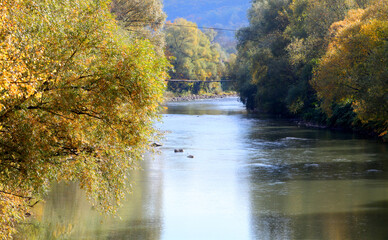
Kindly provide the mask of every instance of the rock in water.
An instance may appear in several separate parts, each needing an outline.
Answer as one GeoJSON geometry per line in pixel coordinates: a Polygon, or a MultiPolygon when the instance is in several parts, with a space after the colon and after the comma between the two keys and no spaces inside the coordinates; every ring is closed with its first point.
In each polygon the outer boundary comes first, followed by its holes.
{"type": "Polygon", "coordinates": [[[151,146],[154,147],[158,147],[162,146],[162,144],[156,143],[152,143],[151,146]]]}

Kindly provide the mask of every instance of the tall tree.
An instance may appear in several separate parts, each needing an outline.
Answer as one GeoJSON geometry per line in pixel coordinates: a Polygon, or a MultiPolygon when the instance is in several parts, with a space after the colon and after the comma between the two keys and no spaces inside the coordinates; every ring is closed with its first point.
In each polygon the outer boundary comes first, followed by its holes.
{"type": "Polygon", "coordinates": [[[330,29],[332,36],[326,53],[320,62],[315,74],[312,84],[317,91],[318,95],[323,101],[323,108],[331,115],[331,107],[332,103],[351,103],[355,111],[360,119],[365,122],[376,122],[378,126],[376,129],[380,135],[386,135],[388,128],[388,29],[388,4],[387,0],[376,1],[376,2],[365,10],[359,9],[350,11],[344,20],[334,23],[330,29]]]}
{"type": "MultiPolygon", "coordinates": [[[[240,30],[237,35],[238,41],[238,55],[236,61],[235,78],[238,79],[240,95],[247,108],[269,113],[284,114],[290,114],[303,117],[309,120],[325,122],[327,118],[320,107],[320,103],[317,97],[315,89],[311,86],[310,81],[313,76],[313,70],[317,65],[320,58],[324,56],[331,35],[330,26],[335,22],[343,20],[349,10],[368,6],[369,0],[284,0],[254,0],[249,11],[250,26],[240,30]]],[[[354,114],[344,114],[352,118],[354,114]]],[[[347,111],[352,112],[351,108],[346,107],[347,111]]]]}
{"type": "Polygon", "coordinates": [[[289,41],[283,36],[283,32],[287,25],[287,19],[281,13],[284,8],[288,5],[289,1],[285,0],[279,0],[269,1],[257,0],[252,2],[252,7],[249,12],[249,17],[250,25],[242,29],[237,33],[239,54],[238,55],[237,62],[240,67],[236,72],[238,81],[240,96],[242,100],[249,109],[255,109],[259,111],[279,114],[287,112],[285,101],[287,94],[287,89],[293,81],[293,75],[287,59],[285,48],[289,41]]]}
{"type": "MultiPolygon", "coordinates": [[[[166,27],[166,35],[167,51],[173,58],[172,63],[175,70],[171,75],[174,78],[182,79],[203,80],[215,79],[219,78],[218,70],[220,61],[219,60],[219,53],[217,50],[217,44],[212,44],[209,38],[214,38],[214,32],[207,35],[198,29],[197,25],[184,19],[180,18],[181,19],[176,19],[172,25],[166,27]]],[[[181,84],[177,87],[187,90],[190,90],[191,86],[186,84],[181,84]]]]}
{"type": "Polygon", "coordinates": [[[110,12],[109,0],[77,0],[67,1],[45,0],[1,0],[0,5],[0,94],[0,239],[10,239],[15,230],[15,224],[21,221],[29,205],[40,199],[48,188],[51,181],[78,181],[81,187],[85,190],[94,206],[106,212],[113,212],[128,186],[125,180],[128,170],[135,167],[154,132],[152,125],[161,102],[168,64],[166,59],[156,55],[154,48],[148,41],[138,40],[130,42],[123,38],[110,12]]]}
{"type": "Polygon", "coordinates": [[[316,97],[316,93],[309,83],[312,77],[312,72],[318,61],[324,55],[328,42],[329,28],[332,23],[343,19],[348,10],[358,6],[354,1],[334,0],[293,0],[283,13],[287,18],[289,22],[283,34],[290,42],[286,48],[288,54],[288,58],[295,76],[296,80],[289,89],[286,100],[288,110],[295,114],[305,115],[305,113],[313,111],[318,112],[322,112],[316,108],[318,101],[316,97]]]}

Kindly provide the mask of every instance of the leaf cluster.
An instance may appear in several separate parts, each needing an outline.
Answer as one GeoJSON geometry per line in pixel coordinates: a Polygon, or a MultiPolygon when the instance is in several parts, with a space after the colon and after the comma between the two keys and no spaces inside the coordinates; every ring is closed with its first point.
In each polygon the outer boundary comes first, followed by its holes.
{"type": "Polygon", "coordinates": [[[146,40],[131,40],[125,39],[110,12],[110,2],[102,0],[68,0],[64,1],[50,0],[1,0],[0,11],[0,66],[0,209],[1,219],[8,219],[0,231],[1,238],[7,238],[13,233],[15,224],[24,218],[24,210],[35,199],[41,199],[52,181],[78,181],[80,185],[87,193],[92,204],[104,212],[114,212],[117,205],[129,187],[126,181],[128,170],[136,167],[154,134],[153,124],[163,98],[164,81],[167,77],[168,61],[156,53],[152,44],[146,40]]]}
{"type": "Polygon", "coordinates": [[[112,0],[111,7],[111,11],[122,28],[126,30],[127,35],[132,38],[137,39],[149,39],[153,44],[158,54],[162,55],[165,44],[164,35],[162,30],[167,15],[163,11],[163,5],[161,0],[112,0]]]}
{"type": "Polygon", "coordinates": [[[387,79],[388,73],[388,40],[388,6],[386,1],[379,1],[364,10],[360,9],[350,11],[344,20],[335,23],[330,27],[331,36],[327,50],[325,54],[320,61],[319,66],[316,70],[312,83],[323,103],[323,107],[327,112],[332,113],[329,106],[332,102],[345,103],[351,103],[358,117],[364,122],[376,122],[380,126],[379,133],[385,135],[388,129],[388,83],[387,79]]]}
{"type": "MultiPolygon", "coordinates": [[[[203,80],[201,81],[220,79],[223,65],[222,61],[220,59],[221,48],[219,44],[212,42],[217,32],[213,31],[202,32],[195,23],[186,20],[181,18],[178,18],[170,25],[165,28],[167,53],[172,59],[172,64],[174,67],[174,72],[170,73],[171,77],[177,79],[203,80]]],[[[197,93],[205,87],[203,84],[173,83],[169,85],[169,89],[175,92],[190,91],[197,93]]]]}

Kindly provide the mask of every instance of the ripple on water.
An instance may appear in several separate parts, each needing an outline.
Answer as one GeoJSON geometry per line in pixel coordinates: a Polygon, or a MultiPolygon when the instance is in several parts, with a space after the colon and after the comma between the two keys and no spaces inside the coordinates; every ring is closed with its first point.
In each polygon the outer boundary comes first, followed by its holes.
{"type": "Polygon", "coordinates": [[[286,137],[281,139],[283,141],[306,141],[311,140],[306,138],[291,137],[286,137]]]}

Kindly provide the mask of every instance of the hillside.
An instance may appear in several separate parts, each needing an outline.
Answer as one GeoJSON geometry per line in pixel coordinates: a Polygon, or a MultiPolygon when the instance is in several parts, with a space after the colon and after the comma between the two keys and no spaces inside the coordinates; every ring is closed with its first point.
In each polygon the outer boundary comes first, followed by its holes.
{"type": "MultiPolygon", "coordinates": [[[[238,1],[234,0],[196,0],[192,1],[174,0],[164,0],[164,11],[168,14],[167,20],[172,21],[177,18],[184,18],[198,24],[198,26],[223,28],[232,29],[237,29],[248,24],[246,13],[250,5],[250,0],[242,0],[238,1]]],[[[233,37],[235,32],[225,31],[224,34],[233,37]]]]}

